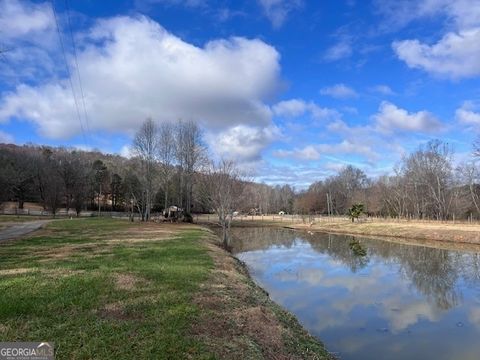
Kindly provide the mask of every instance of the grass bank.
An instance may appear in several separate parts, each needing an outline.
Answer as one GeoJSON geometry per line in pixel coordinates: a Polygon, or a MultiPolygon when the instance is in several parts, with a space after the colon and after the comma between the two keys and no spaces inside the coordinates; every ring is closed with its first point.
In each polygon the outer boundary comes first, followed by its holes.
{"type": "Polygon", "coordinates": [[[0,341],[54,341],[58,359],[232,359],[244,358],[261,359],[326,359],[330,357],[322,345],[303,330],[294,317],[270,301],[267,295],[251,281],[242,265],[216,245],[217,238],[209,231],[197,226],[162,224],[133,224],[126,221],[106,219],[57,220],[32,237],[0,244],[0,341]]]}
{"type": "MultiPolygon", "coordinates": [[[[353,223],[348,220],[337,220],[327,221],[316,221],[312,224],[303,224],[299,223],[283,224],[290,228],[313,231],[325,232],[354,235],[391,237],[408,239],[459,243],[472,244],[480,244],[480,225],[477,224],[429,222],[413,221],[387,221],[377,220],[353,223]]],[[[282,226],[282,223],[277,224],[282,226]]]]}

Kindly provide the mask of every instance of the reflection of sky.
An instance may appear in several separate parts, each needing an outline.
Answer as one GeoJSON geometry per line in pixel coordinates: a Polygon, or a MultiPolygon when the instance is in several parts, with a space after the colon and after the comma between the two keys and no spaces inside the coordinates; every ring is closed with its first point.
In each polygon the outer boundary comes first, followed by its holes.
{"type": "MultiPolygon", "coordinates": [[[[266,249],[243,252],[236,255],[247,264],[255,280],[268,291],[272,299],[294,313],[308,330],[325,342],[330,351],[339,352],[342,359],[480,359],[480,287],[478,282],[456,280],[455,290],[461,294],[462,301],[450,309],[440,308],[436,303],[422,293],[402,270],[398,259],[386,258],[376,255],[370,256],[367,266],[354,273],[348,265],[326,253],[319,252],[307,242],[297,239],[291,247],[271,245],[266,249]]],[[[460,261],[470,261],[468,255],[456,257],[460,261]]],[[[375,246],[375,242],[368,242],[369,248],[375,246]]],[[[337,237],[335,241],[345,241],[337,237]]]]}

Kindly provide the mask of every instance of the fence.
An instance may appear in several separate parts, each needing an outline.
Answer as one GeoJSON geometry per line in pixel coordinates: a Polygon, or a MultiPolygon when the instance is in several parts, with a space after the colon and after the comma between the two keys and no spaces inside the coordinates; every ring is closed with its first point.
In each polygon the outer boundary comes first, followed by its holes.
{"type": "MultiPolygon", "coordinates": [[[[53,216],[52,212],[45,210],[25,209],[11,208],[9,209],[4,209],[0,210],[0,215],[26,216],[45,217],[51,217],[53,216]]],[[[129,218],[131,213],[125,212],[103,211],[100,212],[96,211],[83,211],[77,216],[82,217],[101,217],[124,218],[129,218]]],[[[61,209],[55,213],[55,217],[77,217],[76,211],[72,210],[61,209]]],[[[134,218],[140,218],[140,214],[134,214],[134,218]]],[[[152,216],[159,216],[159,214],[152,214],[152,216]]]]}
{"type": "MultiPolygon", "coordinates": [[[[296,223],[308,224],[315,223],[326,223],[351,222],[351,218],[344,216],[310,215],[290,214],[286,215],[270,214],[266,215],[239,215],[234,217],[234,221],[244,222],[265,221],[265,222],[296,223]]],[[[421,219],[409,218],[399,218],[383,217],[363,216],[354,222],[366,223],[364,222],[377,223],[407,223],[434,224],[449,224],[480,225],[480,221],[471,217],[467,219],[457,220],[459,219],[451,220],[421,219]]],[[[218,221],[217,215],[213,214],[207,215],[203,214],[194,216],[196,221],[210,222],[214,222],[218,221]]]]}
{"type": "MultiPolygon", "coordinates": [[[[246,222],[253,221],[258,221],[288,223],[299,223],[306,224],[326,222],[351,222],[350,218],[346,216],[308,215],[293,214],[277,215],[279,214],[251,215],[245,215],[241,214],[234,217],[234,221],[246,222]]],[[[444,220],[405,218],[396,218],[364,216],[357,220],[359,222],[369,222],[376,223],[381,222],[390,223],[394,222],[398,223],[443,224],[451,224],[480,225],[480,221],[471,217],[467,219],[444,220]]],[[[10,208],[0,209],[0,215],[30,216],[41,217],[52,217],[52,212],[44,210],[10,208]]],[[[99,217],[128,218],[132,215],[128,212],[106,211],[99,212],[97,211],[82,211],[78,217],[99,217]]],[[[214,214],[193,214],[194,222],[218,222],[218,217],[214,214]]],[[[66,209],[61,209],[54,215],[59,218],[66,217],[77,217],[76,211],[70,209],[67,213],[66,209]]],[[[161,213],[151,213],[151,220],[159,219],[163,216],[161,213]]],[[[140,215],[136,212],[133,219],[140,219],[140,215]]]]}

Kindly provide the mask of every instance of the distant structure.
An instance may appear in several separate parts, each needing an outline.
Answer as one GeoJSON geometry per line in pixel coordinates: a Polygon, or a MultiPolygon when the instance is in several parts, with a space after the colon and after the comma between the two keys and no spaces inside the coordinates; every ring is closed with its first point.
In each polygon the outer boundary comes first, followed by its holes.
{"type": "Polygon", "coordinates": [[[258,215],[262,215],[262,211],[261,213],[260,209],[256,208],[251,208],[248,213],[248,215],[254,215],[254,216],[258,215]]]}
{"type": "Polygon", "coordinates": [[[170,206],[165,210],[163,216],[164,214],[165,219],[171,221],[171,222],[175,222],[179,220],[183,217],[184,210],[183,209],[176,206],[170,206]]]}

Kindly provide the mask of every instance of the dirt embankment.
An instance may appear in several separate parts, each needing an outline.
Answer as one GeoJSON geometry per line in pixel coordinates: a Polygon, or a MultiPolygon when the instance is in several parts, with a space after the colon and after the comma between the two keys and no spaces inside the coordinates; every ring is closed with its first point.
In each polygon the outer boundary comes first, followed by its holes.
{"type": "Polygon", "coordinates": [[[311,231],[336,233],[342,234],[372,236],[391,237],[409,239],[447,242],[473,244],[480,244],[480,225],[474,224],[464,224],[442,223],[407,221],[402,222],[386,221],[378,221],[358,222],[352,223],[348,221],[322,221],[311,224],[287,224],[289,228],[311,231]]]}
{"type": "Polygon", "coordinates": [[[218,238],[211,232],[205,239],[210,254],[214,262],[214,268],[208,281],[202,287],[200,292],[195,301],[203,311],[199,320],[193,327],[193,335],[205,342],[218,358],[225,359],[249,358],[254,359],[335,359],[332,355],[326,351],[322,344],[303,329],[295,317],[270,300],[267,293],[255,284],[248,275],[248,271],[243,264],[220,247],[218,238]]]}

